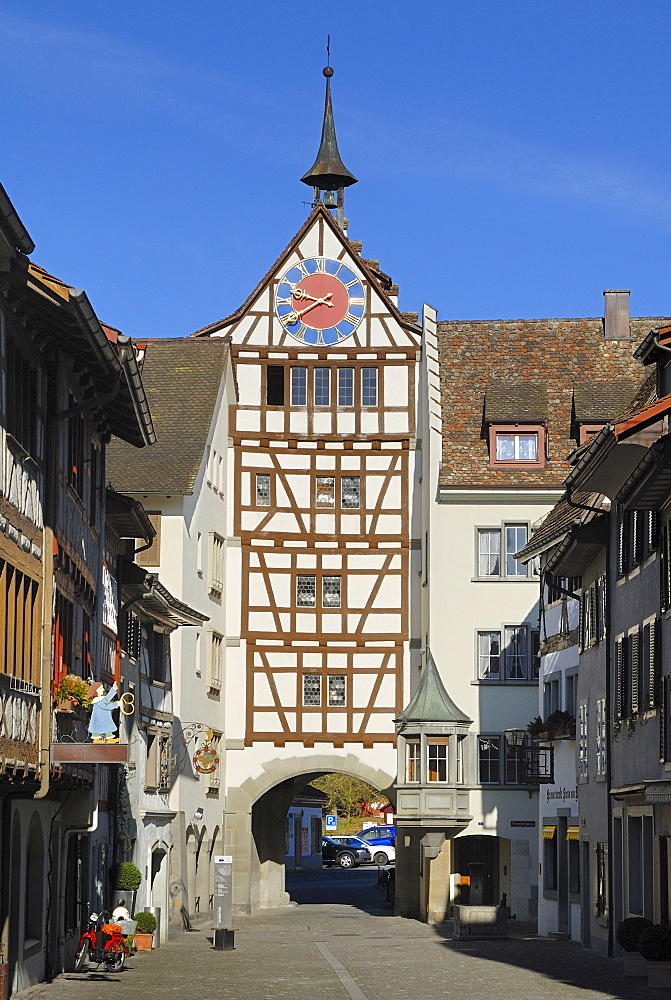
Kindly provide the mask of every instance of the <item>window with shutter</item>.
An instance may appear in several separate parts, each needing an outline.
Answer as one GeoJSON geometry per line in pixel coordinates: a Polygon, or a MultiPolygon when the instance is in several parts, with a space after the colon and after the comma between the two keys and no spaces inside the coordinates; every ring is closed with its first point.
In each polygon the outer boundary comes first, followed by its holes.
{"type": "Polygon", "coordinates": [[[596,591],[596,584],[592,584],[589,591],[589,641],[590,645],[594,645],[597,640],[597,614],[596,591]]]}
{"type": "Polygon", "coordinates": [[[618,570],[618,576],[622,576],[626,573],[628,566],[627,550],[628,546],[627,517],[627,513],[618,507],[618,558],[617,562],[618,570]]]}
{"type": "Polygon", "coordinates": [[[618,639],[615,643],[616,686],[615,714],[617,719],[621,719],[623,715],[624,675],[624,639],[618,639]]]}
{"type": "Polygon", "coordinates": [[[660,534],[660,606],[662,612],[666,611],[669,606],[668,577],[667,558],[667,540],[668,530],[665,525],[660,534]]]}
{"type": "Polygon", "coordinates": [[[650,707],[654,707],[660,703],[661,672],[661,648],[659,639],[660,631],[660,621],[658,617],[650,623],[649,646],[650,680],[649,695],[649,701],[650,707]]]}
{"type": "Polygon", "coordinates": [[[585,593],[582,593],[579,602],[578,642],[579,652],[583,651],[585,645],[584,640],[585,598],[585,593]]]}
{"type": "Polygon", "coordinates": [[[647,511],[647,543],[648,553],[651,554],[656,550],[659,538],[659,513],[654,510],[647,511]]]}
{"type": "Polygon", "coordinates": [[[669,676],[662,677],[661,686],[660,708],[659,719],[660,723],[659,738],[660,762],[666,762],[668,755],[668,744],[667,733],[669,676]]]}
{"type": "Polygon", "coordinates": [[[639,710],[639,688],[640,684],[639,665],[639,633],[636,632],[629,635],[630,653],[630,680],[631,684],[630,693],[630,705],[631,715],[637,714],[639,710]]]}
{"type": "Polygon", "coordinates": [[[643,511],[635,510],[629,513],[631,523],[632,545],[632,552],[633,562],[636,566],[641,562],[643,554],[643,534],[642,529],[643,511]]]}

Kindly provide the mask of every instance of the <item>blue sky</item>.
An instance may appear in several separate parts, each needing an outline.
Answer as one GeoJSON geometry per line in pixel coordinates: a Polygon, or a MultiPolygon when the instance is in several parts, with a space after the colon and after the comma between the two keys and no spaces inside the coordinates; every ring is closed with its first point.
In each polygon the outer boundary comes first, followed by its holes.
{"type": "Polygon", "coordinates": [[[441,0],[275,0],[67,0],[59,5],[47,0],[0,0],[0,178],[37,246],[33,259],[74,285],[85,288],[99,316],[134,337],[185,335],[235,310],[308,215],[310,192],[299,180],[316,155],[323,109],[326,34],[330,34],[334,109],[342,159],[360,181],[346,193],[350,233],[400,286],[400,308],[417,311],[426,300],[448,319],[602,315],[603,288],[630,288],[632,314],[668,316],[671,239],[670,124],[667,73],[671,20],[670,0],[441,0]]]}

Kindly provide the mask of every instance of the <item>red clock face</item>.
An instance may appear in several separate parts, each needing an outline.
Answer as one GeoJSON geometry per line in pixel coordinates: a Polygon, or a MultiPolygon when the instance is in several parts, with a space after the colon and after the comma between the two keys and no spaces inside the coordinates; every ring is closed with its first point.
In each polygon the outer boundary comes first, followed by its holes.
{"type": "Polygon", "coordinates": [[[282,326],[292,338],[304,344],[327,346],[338,343],[352,335],[362,321],[365,307],[365,289],[360,277],[343,261],[325,257],[305,258],[291,266],[279,280],[275,300],[276,313],[282,326]]]}
{"type": "Polygon", "coordinates": [[[335,327],[347,314],[349,307],[349,295],[342,282],[332,275],[325,273],[316,273],[303,278],[293,290],[292,301],[294,310],[299,313],[304,323],[314,329],[323,330],[335,327]]]}

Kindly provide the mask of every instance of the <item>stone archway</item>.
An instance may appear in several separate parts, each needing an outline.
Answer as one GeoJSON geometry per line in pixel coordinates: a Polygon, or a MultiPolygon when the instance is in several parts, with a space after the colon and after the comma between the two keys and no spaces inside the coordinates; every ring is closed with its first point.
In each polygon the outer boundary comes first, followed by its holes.
{"type": "Polygon", "coordinates": [[[315,777],[332,772],[352,775],[367,782],[394,801],[393,775],[364,761],[357,754],[312,753],[301,757],[277,758],[266,763],[257,775],[247,778],[238,788],[228,788],[225,853],[234,856],[234,908],[240,912],[248,912],[261,908],[286,905],[290,900],[285,890],[285,822],[288,809],[297,792],[315,777]]]}

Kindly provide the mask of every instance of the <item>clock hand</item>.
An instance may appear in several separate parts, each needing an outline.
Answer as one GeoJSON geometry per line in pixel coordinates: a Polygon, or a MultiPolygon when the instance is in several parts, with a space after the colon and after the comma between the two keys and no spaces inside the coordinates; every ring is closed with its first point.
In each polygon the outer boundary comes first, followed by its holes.
{"type": "Polygon", "coordinates": [[[328,293],[324,297],[318,298],[312,296],[304,289],[298,288],[292,293],[294,298],[300,300],[306,300],[310,299],[314,302],[318,302],[327,304],[331,307],[332,303],[326,303],[326,300],[332,298],[332,293],[328,293]]]}
{"type": "Polygon", "coordinates": [[[326,300],[330,297],[332,293],[328,293],[328,295],[320,298],[317,298],[306,307],[300,311],[293,310],[282,317],[288,325],[293,325],[306,313],[317,306],[323,304],[333,308],[333,303],[326,300]]]}

